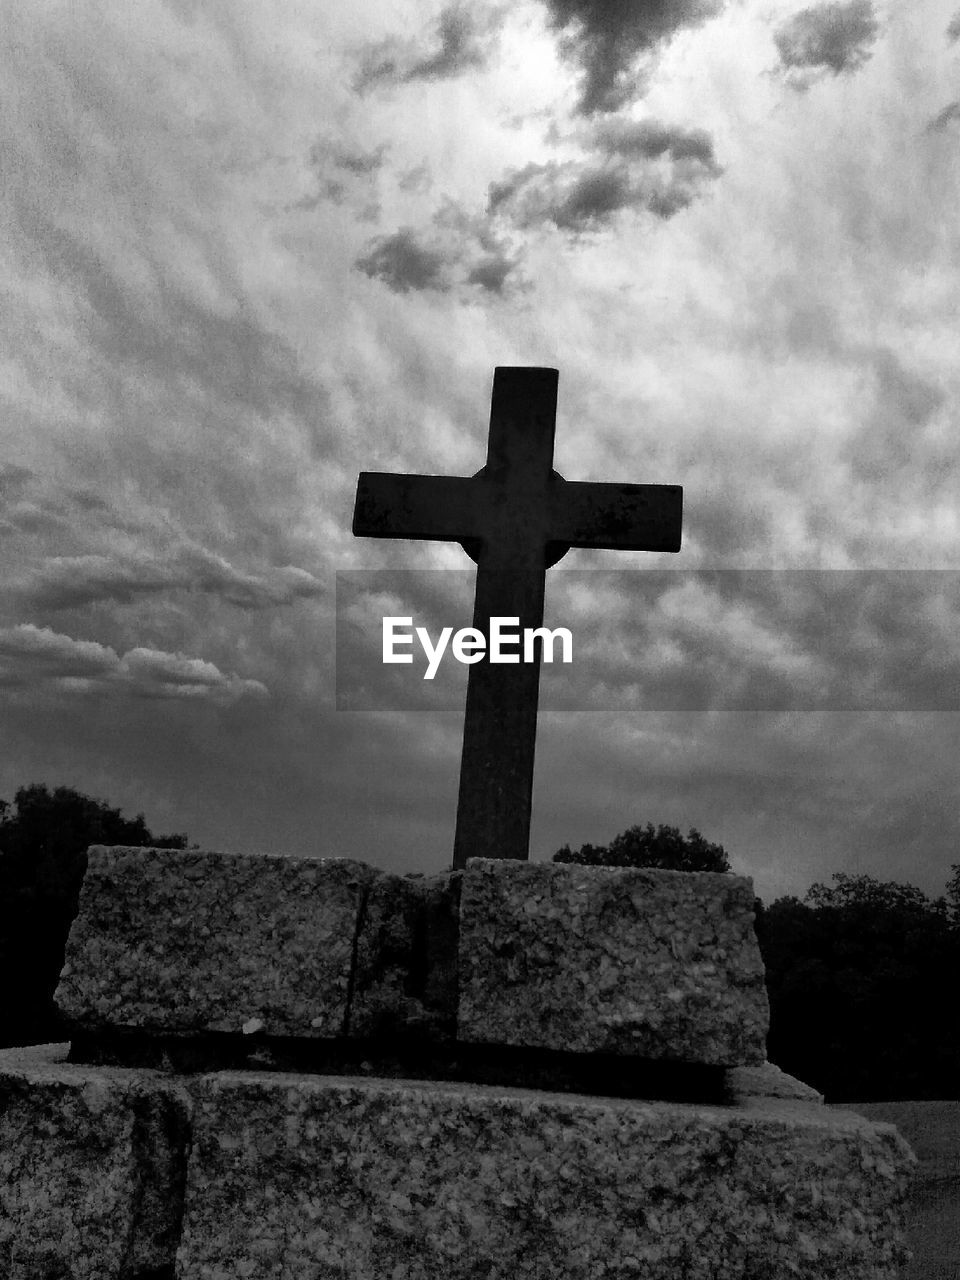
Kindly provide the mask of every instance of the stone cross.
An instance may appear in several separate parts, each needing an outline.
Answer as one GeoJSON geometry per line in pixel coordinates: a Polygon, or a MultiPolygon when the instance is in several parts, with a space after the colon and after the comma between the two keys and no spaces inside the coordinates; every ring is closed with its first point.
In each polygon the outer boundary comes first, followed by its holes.
{"type": "MultiPolygon", "coordinates": [[[[489,638],[491,617],[518,618],[520,630],[542,627],[546,571],[572,547],[675,552],[680,548],[682,509],[681,486],[568,482],[553,469],[558,370],[545,368],[497,367],[494,376],[486,465],[471,478],[361,472],[358,485],[352,533],[361,536],[458,541],[477,564],[473,626],[489,638]]],[[[486,656],[469,667],[453,866],[462,868],[470,857],[527,859],[528,853],[541,652],[537,645],[534,662],[490,663],[486,656]]]]}

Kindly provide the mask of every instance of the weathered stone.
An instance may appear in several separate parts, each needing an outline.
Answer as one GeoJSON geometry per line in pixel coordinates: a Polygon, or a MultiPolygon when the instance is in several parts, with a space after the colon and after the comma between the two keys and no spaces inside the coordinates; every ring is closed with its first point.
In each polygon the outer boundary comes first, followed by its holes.
{"type": "Polygon", "coordinates": [[[773,1063],[765,1062],[755,1066],[743,1066],[729,1069],[726,1073],[726,1087],[736,1101],[754,1097],[793,1099],[820,1104],[824,1103],[824,1096],[815,1089],[783,1071],[773,1063]]]}
{"type": "Polygon", "coordinates": [[[344,1034],[354,942],[362,890],[378,873],[357,861],[266,855],[231,855],[197,851],[94,846],[90,849],[77,918],[72,926],[56,1001],[62,1012],[81,1029],[126,1028],[152,1032],[189,1033],[208,1031],[307,1037],[329,1037],[344,1034]]]}
{"type": "Polygon", "coordinates": [[[7,1280],[125,1280],[172,1271],[181,1227],[190,1105],[188,1095],[174,1081],[149,1073],[113,1068],[94,1068],[66,1064],[66,1044],[0,1051],[0,1275],[7,1280]]]}
{"type": "Polygon", "coordinates": [[[499,1276],[519,1280],[593,1280],[595,1276],[698,1280],[894,1280],[902,1255],[899,1209],[913,1157],[893,1127],[798,1102],[754,1101],[733,1108],[651,1103],[480,1086],[236,1073],[205,1077],[198,1085],[183,1239],[178,1255],[178,1280],[303,1280],[335,1280],[463,1280],[499,1276]]]}
{"type": "Polygon", "coordinates": [[[358,935],[351,1004],[348,1017],[348,1035],[356,1037],[426,1036],[432,1040],[452,1040],[456,1023],[458,914],[460,873],[434,877],[382,875],[373,883],[366,898],[358,935]]]}
{"type": "Polygon", "coordinates": [[[754,930],[754,895],[750,879],[724,874],[471,859],[464,874],[460,915],[458,1039],[466,1042],[501,1043],[729,1066],[764,1062],[769,1013],[762,961],[754,930]]]}
{"type": "Polygon", "coordinates": [[[257,1280],[384,1280],[464,1280],[507,1274],[518,1280],[593,1280],[594,1275],[694,1280],[894,1280],[902,1254],[900,1205],[914,1158],[892,1126],[797,1100],[752,1099],[737,1106],[656,1103],[475,1085],[243,1072],[173,1078],[150,1072],[64,1064],[65,1045],[0,1053],[0,1275],[11,1280],[257,1280]]]}

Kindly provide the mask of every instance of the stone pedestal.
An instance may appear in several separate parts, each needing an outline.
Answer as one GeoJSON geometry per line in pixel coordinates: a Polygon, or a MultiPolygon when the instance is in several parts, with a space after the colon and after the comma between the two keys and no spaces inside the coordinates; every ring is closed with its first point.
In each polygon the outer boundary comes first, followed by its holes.
{"type": "Polygon", "coordinates": [[[343,1280],[614,1279],[894,1280],[904,1253],[898,1215],[913,1157],[893,1127],[823,1107],[818,1094],[762,1061],[767,1012],[748,881],[728,876],[480,861],[444,878],[398,877],[339,860],[228,857],[190,851],[93,849],[57,999],[76,1029],[71,1049],[62,1046],[0,1053],[0,1274],[7,1280],[343,1280]]]}
{"type": "Polygon", "coordinates": [[[459,1039],[726,1066],[764,1061],[769,1014],[762,961],[753,927],[754,895],[749,879],[727,875],[642,869],[474,860],[465,872],[460,917],[458,1035],[459,1039]]]}
{"type": "Polygon", "coordinates": [[[359,1280],[464,1280],[481,1275],[537,1280],[543,1277],[642,1277],[646,1280],[741,1280],[744,1276],[873,1279],[897,1275],[894,1201],[901,1188],[905,1150],[895,1131],[817,1107],[768,1100],[717,1107],[611,1099],[449,1083],[223,1074],[203,1080],[197,1092],[187,1209],[179,1258],[182,1280],[218,1276],[226,1255],[233,1260],[223,1275],[355,1277],[359,1280]]]}
{"type": "Polygon", "coordinates": [[[68,1064],[66,1045],[0,1050],[0,1274],[7,1280],[142,1280],[170,1276],[182,1229],[188,1146],[191,1135],[192,1101],[182,1082],[159,1073],[68,1064]]]}
{"type": "Polygon", "coordinates": [[[56,999],[79,1032],[120,1031],[184,1037],[202,1033],[251,1034],[315,1041],[412,1034],[463,1044],[490,1044],[722,1066],[763,1062],[769,1014],[761,959],[753,927],[753,890],[748,879],[729,875],[472,859],[464,872],[431,879],[380,875],[364,864],[341,860],[210,854],[188,851],[93,847],[56,999]]]}
{"type": "Polygon", "coordinates": [[[79,1030],[128,1029],[185,1035],[197,1032],[243,1033],[246,1027],[275,1035],[317,1038],[344,1034],[357,924],[364,889],[378,877],[373,867],[345,860],[228,855],[195,851],[94,846],[90,849],[77,918],[72,926],[56,1002],[79,1030]]]}

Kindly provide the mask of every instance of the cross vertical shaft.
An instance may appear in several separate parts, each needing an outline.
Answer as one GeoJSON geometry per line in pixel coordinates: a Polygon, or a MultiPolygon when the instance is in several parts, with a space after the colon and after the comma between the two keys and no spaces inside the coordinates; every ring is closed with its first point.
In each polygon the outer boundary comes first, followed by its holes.
{"type": "MultiPolygon", "coordinates": [[[[477,572],[473,626],[485,636],[490,636],[490,619],[496,616],[518,618],[518,633],[543,624],[546,561],[545,536],[539,536],[537,512],[547,512],[554,446],[558,374],[554,369],[498,368],[494,380],[486,464],[478,478],[494,486],[500,495],[495,525],[476,550],[477,572]]],[[[529,842],[540,674],[540,644],[536,644],[535,661],[492,665],[487,654],[469,670],[465,713],[453,865],[462,868],[470,857],[526,857],[529,842]]]]}
{"type": "MultiPolygon", "coordinates": [[[[461,868],[469,857],[525,857],[529,842],[540,673],[540,652],[537,644],[536,661],[494,666],[486,657],[469,668],[453,864],[461,868]]],[[[492,616],[518,617],[518,631],[543,625],[544,569],[498,571],[478,568],[473,626],[489,636],[492,616]]]]}

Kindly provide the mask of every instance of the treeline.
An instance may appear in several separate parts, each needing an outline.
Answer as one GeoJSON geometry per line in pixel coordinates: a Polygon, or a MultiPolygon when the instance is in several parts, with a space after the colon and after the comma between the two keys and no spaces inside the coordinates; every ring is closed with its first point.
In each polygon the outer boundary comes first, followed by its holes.
{"type": "Polygon", "coordinates": [[[65,1030],[53,1003],[53,994],[62,965],[69,927],[77,911],[79,892],[86,865],[86,849],[93,844],[186,848],[187,835],[153,836],[141,814],[128,821],[119,810],[63,786],[50,791],[43,785],[30,785],[17,790],[13,804],[0,800],[0,1046],[56,1041],[65,1038],[65,1030]]]}
{"type": "MultiPolygon", "coordinates": [[[[960,1098],[960,1021],[951,1011],[960,980],[960,866],[954,866],[943,896],[932,901],[915,886],[838,873],[829,885],[814,884],[803,899],[784,897],[765,907],[757,900],[757,933],[766,968],[771,1010],[769,1057],[777,1065],[825,1093],[829,1101],[960,1098]]],[[[129,821],[117,809],[67,788],[34,785],[18,789],[12,805],[0,800],[0,1045],[28,1044],[67,1038],[51,998],[63,963],[66,936],[76,911],[87,846],[96,843],[187,848],[186,834],[153,836],[141,815],[129,821]]],[[[554,861],[725,872],[731,870],[725,850],[692,830],[684,837],[676,827],[631,826],[606,846],[563,847],[554,861]]]]}
{"type": "Polygon", "coordinates": [[[960,979],[960,868],[955,866],[944,896],[932,901],[915,886],[838,873],[830,885],[814,884],[802,900],[787,896],[758,911],[757,932],[766,967],[772,1017],[767,1056],[785,1070],[824,1092],[830,1102],[960,1098],[960,1021],[952,1011],[960,979]]]}

